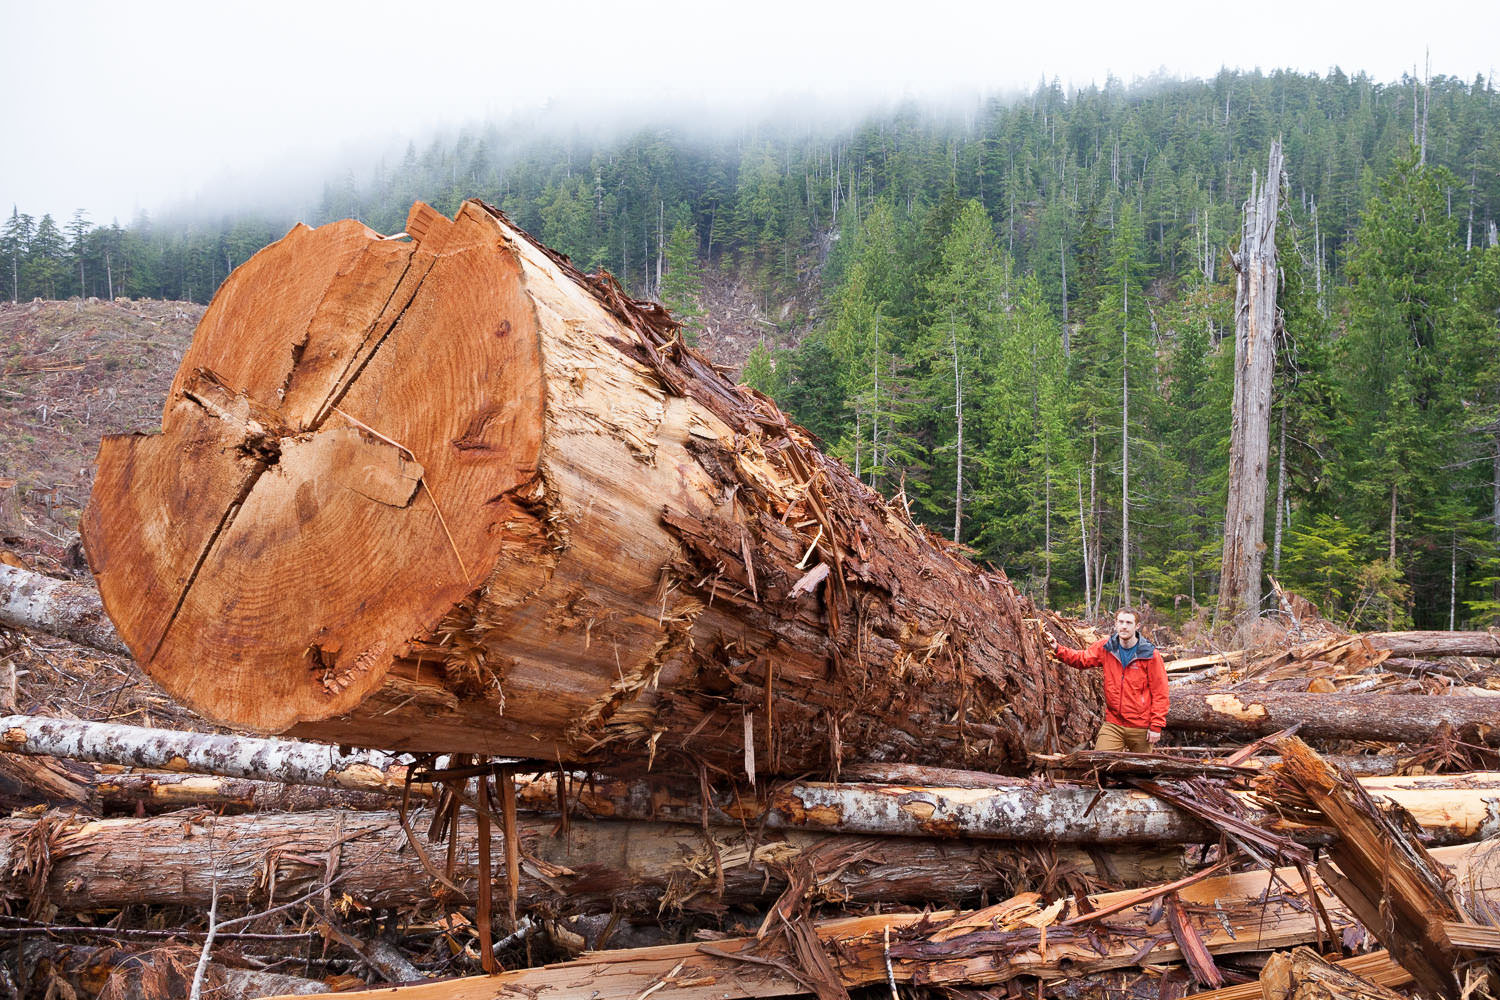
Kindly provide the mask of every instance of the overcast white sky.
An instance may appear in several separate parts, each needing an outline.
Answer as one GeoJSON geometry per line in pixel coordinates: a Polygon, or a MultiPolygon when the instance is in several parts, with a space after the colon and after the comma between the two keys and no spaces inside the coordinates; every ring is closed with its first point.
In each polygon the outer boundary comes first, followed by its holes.
{"type": "Polygon", "coordinates": [[[1181,0],[1143,5],[1098,0],[958,3],[942,0],[820,3],[816,0],[580,3],[347,0],[0,0],[0,201],[37,216],[50,211],[61,220],[82,206],[94,222],[129,221],[139,208],[155,213],[225,184],[255,200],[269,187],[291,184],[289,169],[301,164],[312,178],[351,149],[540,106],[550,98],[600,109],[706,105],[738,110],[789,97],[805,108],[852,99],[967,95],[1033,86],[1043,74],[1073,85],[1151,75],[1212,76],[1221,66],[1323,72],[1335,65],[1393,82],[1431,53],[1432,72],[1471,78],[1500,64],[1500,0],[1430,0],[1420,3],[1266,0],[1249,6],[1181,0]]]}

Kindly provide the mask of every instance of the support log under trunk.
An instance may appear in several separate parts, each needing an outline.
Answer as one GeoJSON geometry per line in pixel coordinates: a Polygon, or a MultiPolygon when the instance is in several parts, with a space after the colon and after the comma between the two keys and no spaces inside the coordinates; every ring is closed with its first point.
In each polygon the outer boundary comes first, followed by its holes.
{"type": "Polygon", "coordinates": [[[263,732],[296,731],[352,745],[505,754],[642,769],[654,758],[679,756],[764,774],[837,769],[843,760],[903,760],[1000,770],[1023,767],[1025,751],[1085,740],[1097,721],[1088,678],[1048,662],[1028,621],[1038,614],[1001,574],[985,573],[824,455],[763,396],[739,387],[674,338],[663,310],[629,300],[609,277],[587,278],[481,203],[467,202],[453,222],[418,204],[407,222],[412,242],[383,238],[352,221],[293,231],[232,273],[205,314],[166,402],[161,435],[106,438],[81,532],[106,606],[138,663],[169,692],[208,717],[263,732]]]}
{"type": "MultiPolygon", "coordinates": [[[[981,789],[798,782],[779,785],[760,794],[714,791],[709,813],[711,822],[755,828],[816,830],[831,833],[889,836],[957,837],[1028,842],[1094,845],[1203,843],[1219,835],[1169,803],[1139,790],[1101,789],[1095,784],[1013,779],[1010,786],[981,789]]],[[[1401,805],[1436,843],[1452,844],[1500,834],[1500,814],[1491,806],[1500,789],[1500,773],[1478,772],[1458,775],[1361,778],[1359,783],[1371,797],[1401,805]]],[[[644,782],[596,781],[573,785],[567,797],[581,815],[601,819],[697,823],[703,812],[699,793],[644,782]]],[[[1280,824],[1260,809],[1250,792],[1229,792],[1241,801],[1248,819],[1314,844],[1327,842],[1324,831],[1280,824]]],[[[555,809],[558,799],[554,777],[544,775],[518,786],[519,806],[542,813],[555,809]]]]}
{"type": "MultiPolygon", "coordinates": [[[[1169,804],[1137,790],[1099,789],[1096,784],[970,774],[972,788],[909,783],[921,779],[964,779],[966,772],[900,767],[908,783],[778,782],[758,789],[710,786],[709,819],[725,825],[891,836],[956,837],[1085,844],[1192,843],[1211,838],[1211,832],[1169,804]]],[[[85,776],[64,786],[64,801],[156,811],[198,805],[230,810],[334,807],[382,808],[373,798],[408,793],[427,798],[434,788],[424,783],[405,784],[406,768],[377,755],[343,755],[321,745],[20,716],[0,718],[0,746],[20,754],[60,754],[107,765],[171,767],[206,775],[198,779],[156,774],[85,776]],[[293,784],[323,788],[328,798],[293,793],[293,784]]],[[[1497,832],[1485,798],[1500,782],[1500,776],[1477,773],[1451,777],[1367,778],[1361,782],[1372,795],[1384,795],[1408,808],[1438,842],[1456,842],[1497,832]]],[[[574,778],[565,796],[572,808],[592,817],[697,824],[704,816],[703,784],[574,778]]],[[[554,812],[560,799],[555,776],[546,773],[519,782],[519,805],[534,812],[554,812]]],[[[50,782],[25,804],[57,799],[50,782]]]]}
{"type": "MultiPolygon", "coordinates": [[[[141,904],[209,907],[216,872],[221,896],[252,907],[270,906],[316,890],[332,875],[332,891],[373,907],[405,906],[432,899],[438,886],[408,845],[395,812],[319,812],[231,817],[189,816],[82,821],[58,815],[0,820],[0,884],[6,897],[30,899],[27,864],[43,836],[51,852],[51,867],[44,881],[44,898],[64,911],[79,912],[141,904]]],[[[714,912],[726,905],[770,902],[786,887],[786,872],[801,861],[814,867],[814,896],[843,903],[950,902],[1009,892],[1025,861],[1012,846],[903,838],[870,839],[795,831],[763,835],[753,844],[742,828],[712,828],[714,850],[698,825],[572,822],[566,836],[554,836],[555,820],[528,818],[519,823],[523,859],[518,902],[546,913],[608,912],[615,909],[654,914],[662,907],[714,912]],[[717,895],[718,865],[723,864],[723,896],[717,895]]],[[[1181,876],[1185,862],[1181,851],[1157,850],[1108,855],[1108,876],[1136,884],[1181,876]]],[[[478,861],[475,823],[466,818],[460,829],[454,883],[473,899],[478,861]]],[[[440,866],[448,848],[423,834],[430,813],[413,813],[410,819],[423,850],[440,866]]],[[[1094,865],[1085,851],[1062,851],[1058,857],[1092,873],[1094,865]]]]}

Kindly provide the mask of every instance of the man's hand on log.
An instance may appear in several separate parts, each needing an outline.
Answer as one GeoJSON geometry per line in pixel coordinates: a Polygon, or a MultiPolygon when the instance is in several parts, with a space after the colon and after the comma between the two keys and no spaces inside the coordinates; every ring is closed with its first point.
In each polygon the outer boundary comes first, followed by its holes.
{"type": "Polygon", "coordinates": [[[1051,635],[1044,620],[1040,618],[1027,619],[1034,627],[1043,650],[1050,656],[1056,657],[1057,642],[1051,635]]]}

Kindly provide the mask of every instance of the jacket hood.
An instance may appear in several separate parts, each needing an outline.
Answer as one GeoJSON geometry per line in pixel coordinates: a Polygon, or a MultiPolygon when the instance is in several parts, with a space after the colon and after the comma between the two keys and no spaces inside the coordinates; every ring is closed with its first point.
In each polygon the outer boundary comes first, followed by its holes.
{"type": "MultiPolygon", "coordinates": [[[[1133,660],[1149,660],[1155,652],[1154,644],[1142,634],[1138,633],[1136,646],[1132,647],[1134,654],[1133,660]]],[[[1123,648],[1118,639],[1117,633],[1111,633],[1106,643],[1106,648],[1119,659],[1123,648]]]]}

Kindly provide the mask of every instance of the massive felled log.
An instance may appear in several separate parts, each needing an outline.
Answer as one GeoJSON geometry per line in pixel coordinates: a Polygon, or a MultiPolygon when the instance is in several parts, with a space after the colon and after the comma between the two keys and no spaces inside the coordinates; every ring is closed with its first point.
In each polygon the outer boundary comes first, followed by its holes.
{"type": "Polygon", "coordinates": [[[1373,649],[1390,651],[1394,657],[1431,657],[1456,656],[1500,657],[1500,636],[1493,632],[1417,630],[1413,631],[1376,632],[1351,637],[1354,641],[1363,638],[1373,649]]]}
{"type": "MultiPolygon", "coordinates": [[[[267,906],[312,892],[329,881],[335,898],[344,893],[366,907],[402,906],[429,900],[443,888],[408,844],[396,813],[329,811],[233,817],[182,814],[144,819],[80,820],[60,814],[0,820],[0,895],[29,900],[35,892],[64,911],[79,912],[146,904],[208,908],[216,879],[220,895],[238,905],[267,906]],[[48,864],[37,877],[35,862],[48,864]]],[[[1012,849],[966,842],[901,838],[869,839],[793,831],[752,836],[741,828],[711,827],[712,844],[701,827],[677,824],[573,822],[562,837],[551,819],[525,818],[517,826],[524,855],[517,895],[522,906],[552,913],[628,911],[655,915],[662,907],[701,911],[772,900],[786,887],[788,873],[801,864],[809,870],[812,898],[854,903],[950,902],[1008,892],[1023,865],[1012,849]]],[[[1158,850],[1108,856],[1108,876],[1136,884],[1181,876],[1183,852],[1158,850]]],[[[479,867],[476,825],[466,818],[456,840],[453,886],[474,899],[479,867]]],[[[448,844],[433,842],[424,832],[430,813],[411,815],[417,845],[440,871],[447,856],[448,844]]],[[[1090,873],[1097,870],[1084,851],[1064,851],[1058,857],[1090,873]]]]}
{"type": "Polygon", "coordinates": [[[1166,724],[1171,729],[1215,733],[1241,738],[1269,735],[1299,724],[1299,734],[1305,738],[1423,743],[1431,739],[1443,722],[1491,746],[1500,741],[1500,699],[1486,696],[1445,696],[1315,693],[1268,691],[1228,691],[1174,690],[1166,724]]]}
{"type": "Polygon", "coordinates": [[[411,241],[383,238],[353,221],[295,230],[232,273],[205,314],[166,401],[161,435],[107,437],[81,531],[106,606],[137,661],[169,692],[209,717],[240,727],[400,749],[454,750],[626,765],[678,753],[761,773],[836,768],[841,760],[901,760],[1015,769],[1026,749],[1085,739],[1095,720],[1086,677],[1049,663],[1025,620],[1037,614],[1001,575],[983,572],[816,449],[766,398],[735,385],[675,338],[661,309],[628,299],[608,276],[587,278],[481,203],[467,202],[453,222],[418,204],[407,223],[411,241]]]}

